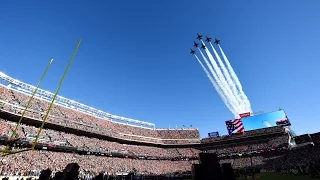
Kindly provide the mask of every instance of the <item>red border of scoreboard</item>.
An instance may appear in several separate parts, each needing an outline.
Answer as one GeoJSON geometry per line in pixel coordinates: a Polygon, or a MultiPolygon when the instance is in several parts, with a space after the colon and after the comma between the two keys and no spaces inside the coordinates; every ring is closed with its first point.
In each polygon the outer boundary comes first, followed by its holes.
{"type": "Polygon", "coordinates": [[[250,116],[252,114],[250,112],[246,112],[246,113],[239,114],[241,118],[244,118],[250,116]]]}

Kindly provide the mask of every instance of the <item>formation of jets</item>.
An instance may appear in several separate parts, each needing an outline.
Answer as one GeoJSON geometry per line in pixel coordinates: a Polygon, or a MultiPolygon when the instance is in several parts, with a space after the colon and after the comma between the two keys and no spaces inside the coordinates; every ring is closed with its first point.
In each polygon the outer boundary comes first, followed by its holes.
{"type": "MultiPolygon", "coordinates": [[[[211,43],[211,39],[213,39],[207,36],[206,37],[205,41],[209,43],[210,41],[211,43]]],[[[197,38],[198,40],[202,40],[202,38],[203,36],[197,33],[197,38]]],[[[215,38],[214,44],[215,43],[216,45],[220,44],[220,40],[219,40],[215,38]]],[[[200,47],[199,46],[199,43],[194,42],[194,45],[192,45],[196,48],[200,47]]],[[[195,54],[196,50],[190,49],[190,54],[195,54]]],[[[201,47],[204,51],[206,48],[205,44],[201,44],[201,47]]]]}

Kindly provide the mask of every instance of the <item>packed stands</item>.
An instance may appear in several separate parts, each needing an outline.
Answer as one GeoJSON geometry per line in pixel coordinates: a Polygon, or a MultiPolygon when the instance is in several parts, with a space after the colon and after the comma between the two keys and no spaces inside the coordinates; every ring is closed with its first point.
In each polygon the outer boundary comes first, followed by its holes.
{"type": "Polygon", "coordinates": [[[240,139],[244,139],[250,137],[257,137],[263,135],[263,136],[265,135],[280,134],[285,132],[284,128],[280,126],[276,126],[276,127],[267,128],[259,129],[251,131],[246,131],[245,133],[241,134],[235,134],[231,136],[227,135],[224,136],[203,138],[201,141],[203,143],[209,143],[225,141],[235,140],[240,139]]]}
{"type": "MultiPolygon", "coordinates": [[[[54,104],[49,116],[46,124],[54,124],[60,127],[59,130],[47,128],[43,130],[39,138],[37,151],[28,151],[8,156],[2,159],[2,164],[0,167],[1,175],[15,175],[19,174],[30,175],[39,175],[40,170],[47,168],[50,164],[54,164],[55,171],[61,171],[69,162],[78,162],[86,173],[94,174],[102,170],[107,171],[112,174],[131,171],[134,168],[141,173],[153,174],[163,174],[173,172],[182,172],[190,169],[190,165],[196,162],[199,150],[188,148],[160,148],[156,147],[130,144],[130,142],[146,142],[150,144],[200,144],[199,130],[195,129],[158,129],[135,126],[116,122],[111,119],[105,119],[80,111],[75,108],[61,106],[61,104],[54,104]],[[93,132],[94,133],[114,138],[109,141],[105,139],[101,139],[90,136],[93,132]],[[76,130],[81,130],[85,133],[81,135],[70,132],[64,131],[67,127],[76,130]],[[127,144],[117,142],[117,139],[129,140],[127,144]],[[67,150],[65,152],[55,152],[59,146],[59,151],[67,150]]],[[[10,114],[20,117],[30,97],[28,94],[6,86],[0,85],[0,112],[4,113],[0,119],[0,140],[4,141],[10,137],[16,125],[17,118],[12,121],[10,114]]],[[[13,148],[25,148],[30,146],[35,138],[39,127],[35,127],[33,123],[29,124],[29,120],[41,122],[46,112],[49,105],[48,99],[37,97],[32,101],[30,106],[22,123],[18,129],[15,138],[19,138],[19,144],[13,148]]]]}
{"type": "MultiPolygon", "coordinates": [[[[197,157],[199,151],[194,149],[192,150],[189,148],[181,148],[177,149],[165,148],[167,149],[161,148],[153,147],[122,144],[115,142],[111,142],[94,138],[90,138],[85,136],[79,136],[72,134],[57,131],[49,129],[44,129],[41,134],[39,139],[39,143],[51,144],[63,146],[69,146],[77,148],[77,149],[86,150],[89,152],[94,152],[98,150],[109,151],[125,151],[129,154],[132,154],[141,157],[149,156],[158,157],[176,158],[183,157],[190,158],[197,157]]],[[[17,138],[23,139],[32,142],[34,139],[38,131],[38,129],[32,126],[24,125],[22,124],[18,129],[17,134],[17,138]]],[[[16,123],[0,119],[0,123],[1,127],[0,132],[1,136],[9,136],[13,130],[16,125],[16,123]]]]}
{"type": "MultiPolygon", "coordinates": [[[[293,149],[289,149],[289,134],[281,126],[250,131],[241,134],[211,138],[205,138],[200,141],[198,129],[157,129],[147,122],[141,122],[141,126],[117,122],[112,118],[107,118],[92,110],[90,114],[79,108],[72,101],[68,106],[61,103],[69,104],[68,100],[54,104],[46,124],[39,138],[36,150],[23,152],[2,157],[0,163],[0,177],[17,175],[38,176],[40,171],[49,167],[55,172],[63,170],[68,163],[75,162],[81,166],[81,175],[85,177],[93,177],[103,170],[110,174],[114,174],[136,170],[138,174],[158,174],[182,173],[191,170],[191,165],[198,162],[198,152],[216,152],[222,163],[229,162],[236,168],[257,167],[268,170],[280,169],[284,171],[295,164],[305,165],[320,157],[319,146],[309,148],[309,141],[316,141],[310,145],[319,144],[319,134],[296,137],[297,142],[301,142],[303,146],[299,146],[293,149]]],[[[5,145],[11,135],[16,125],[17,117],[20,117],[30,97],[28,94],[10,86],[4,86],[0,84],[0,144],[5,145]]],[[[24,120],[18,129],[15,138],[20,139],[13,149],[31,147],[38,131],[38,127],[42,120],[49,105],[50,97],[42,97],[47,95],[43,92],[33,100],[24,120]]]]}
{"type": "MultiPolygon", "coordinates": [[[[190,163],[188,159],[197,156],[199,150],[183,149],[166,149],[154,147],[140,146],[125,144],[81,136],[64,132],[61,132],[50,129],[43,129],[38,143],[51,144],[62,146],[70,146],[82,151],[93,152],[120,152],[124,153],[129,156],[137,157],[140,159],[81,155],[72,153],[62,153],[46,151],[31,151],[9,156],[10,158],[1,160],[7,165],[1,166],[2,171],[2,175],[12,174],[26,174],[31,175],[35,173],[39,174],[39,171],[45,168],[50,164],[54,163],[57,171],[62,170],[69,162],[78,162],[88,172],[95,173],[101,170],[107,170],[111,173],[131,171],[133,167],[141,173],[154,173],[159,174],[180,171],[184,171],[190,168],[190,163]],[[145,157],[152,157],[157,160],[140,160],[145,157]],[[181,159],[179,158],[188,158],[182,160],[171,161],[171,159],[181,159]],[[170,159],[159,161],[158,158],[165,158],[170,159]],[[23,161],[23,164],[19,164],[18,161],[23,161]],[[103,162],[104,165],[99,165],[103,162]]],[[[89,132],[94,132],[109,136],[132,140],[163,144],[162,138],[168,143],[172,142],[177,144],[182,143],[199,142],[199,132],[195,129],[177,129],[173,130],[165,129],[158,130],[131,126],[109,121],[54,104],[47,122],[59,125],[83,130],[89,132]]],[[[27,95],[0,85],[0,109],[20,116],[30,97],[27,95]]],[[[26,117],[34,119],[41,120],[44,116],[45,112],[49,106],[49,102],[36,98],[32,101],[26,117]]],[[[17,137],[27,141],[33,141],[38,130],[36,127],[24,124],[22,124],[17,131],[17,137]]],[[[0,132],[1,136],[10,136],[16,124],[0,118],[0,132]]]]}
{"type": "MultiPolygon", "coordinates": [[[[99,171],[106,171],[111,174],[115,174],[121,172],[128,172],[135,168],[141,174],[166,174],[176,172],[190,171],[191,164],[198,162],[195,160],[154,160],[148,160],[139,158],[103,156],[72,153],[55,152],[47,150],[38,150],[36,151],[30,151],[8,156],[2,159],[2,164],[0,168],[2,173],[1,175],[16,174],[37,175],[41,169],[49,167],[55,172],[63,169],[65,165],[71,162],[76,162],[80,164],[82,174],[95,176],[99,171]],[[52,164],[57,164],[53,167],[52,168],[52,164]]],[[[231,162],[233,167],[238,169],[252,167],[257,167],[265,170],[272,171],[280,170],[285,171],[294,165],[305,165],[311,162],[316,163],[317,158],[319,158],[320,150],[319,146],[311,147],[308,146],[296,148],[291,150],[288,149],[288,137],[286,133],[275,136],[267,135],[268,138],[250,138],[240,143],[229,143],[225,145],[213,144],[206,144],[207,146],[199,148],[204,151],[209,152],[215,152],[219,155],[220,163],[231,162]]],[[[113,142],[108,142],[90,138],[72,135],[47,129],[43,131],[41,139],[54,141],[65,142],[65,146],[82,147],[86,147],[88,151],[93,151],[97,148],[114,149],[129,151],[143,156],[155,155],[160,156],[164,155],[170,157],[191,157],[200,152],[193,148],[186,148],[166,149],[138,146],[117,144],[113,142]]],[[[26,137],[34,132],[35,128],[26,125],[22,125],[18,132],[19,136],[26,137]]],[[[6,135],[15,124],[4,120],[1,120],[1,135],[6,135]]]]}
{"type": "MultiPolygon", "coordinates": [[[[175,172],[181,172],[190,170],[191,164],[197,162],[197,155],[200,151],[194,148],[163,148],[140,146],[125,144],[81,136],[50,129],[44,129],[39,139],[39,143],[49,144],[52,143],[62,146],[70,146],[86,152],[82,154],[77,152],[71,153],[53,152],[53,149],[41,150],[24,152],[19,154],[8,156],[8,159],[4,158],[3,172],[16,174],[22,172],[28,175],[36,175],[34,173],[39,173],[41,169],[47,168],[51,164],[57,164],[57,167],[51,167],[55,171],[60,171],[67,164],[73,162],[79,163],[83,169],[83,171],[92,175],[102,170],[107,171],[112,174],[123,172],[128,172],[134,168],[140,173],[144,174],[148,173],[163,174],[175,172]],[[10,163],[15,160],[25,162],[22,166],[18,165],[12,167],[10,163]],[[126,155],[121,157],[110,156],[114,152],[120,152],[126,155]],[[104,152],[105,156],[97,154],[93,152],[104,152]],[[6,169],[8,165],[12,169],[6,169]],[[40,161],[45,163],[34,163],[40,161]],[[31,165],[25,167],[26,163],[31,165]]],[[[218,154],[222,161],[234,157],[234,167],[245,167],[249,165],[246,157],[239,158],[239,154],[244,154],[251,152],[264,150],[267,151],[273,148],[277,148],[287,142],[287,136],[284,134],[281,136],[274,137],[270,135],[269,139],[265,140],[265,138],[257,140],[250,141],[250,137],[247,141],[240,143],[229,143],[225,145],[215,144],[210,143],[198,148],[204,151],[215,152],[218,154]]],[[[17,136],[22,139],[32,141],[35,133],[37,132],[37,128],[23,124],[18,129],[17,136]]],[[[1,136],[8,136],[17,123],[7,121],[2,119],[0,122],[1,127],[0,132],[1,136]]],[[[258,162],[262,161],[260,156],[255,156],[260,158],[254,161],[258,162]]]]}
{"type": "MultiPolygon", "coordinates": [[[[111,173],[131,171],[133,167],[142,173],[154,173],[161,174],[179,171],[185,171],[189,169],[191,165],[189,159],[197,159],[198,150],[189,148],[170,148],[166,149],[154,147],[139,146],[124,144],[91,138],[84,136],[80,136],[52,130],[44,128],[39,139],[39,143],[48,144],[54,143],[55,145],[66,146],[70,146],[82,151],[93,154],[93,152],[104,152],[108,157],[95,154],[96,155],[81,155],[77,153],[66,153],[46,151],[30,151],[8,156],[6,158],[2,159],[3,165],[0,169],[6,168],[8,166],[13,169],[9,169],[2,170],[5,172],[9,171],[14,174],[19,173],[31,175],[29,171],[40,173],[38,172],[50,164],[54,163],[56,171],[62,170],[66,164],[73,162],[77,162],[90,173],[99,172],[102,170],[107,170],[111,173]],[[120,158],[111,156],[114,152],[123,153],[127,156],[120,158]],[[23,165],[16,162],[23,161],[23,165]],[[146,160],[150,156],[152,160],[146,160]],[[11,165],[17,163],[14,167],[11,165]],[[152,164],[152,168],[148,167],[152,164]],[[43,162],[37,164],[36,162],[43,162]]],[[[17,137],[23,140],[32,142],[37,132],[37,128],[23,124],[18,128],[17,137]]],[[[1,119],[0,122],[1,127],[0,132],[1,136],[9,136],[16,124],[16,123],[1,119]]]]}
{"type": "Polygon", "coordinates": [[[48,168],[48,166],[54,171],[62,171],[68,163],[73,162],[77,162],[81,166],[82,170],[90,173],[91,174],[96,174],[102,171],[107,171],[111,174],[115,174],[119,172],[129,172],[134,169],[141,173],[153,174],[163,174],[173,172],[185,171],[189,170],[190,166],[190,162],[186,161],[170,161],[148,160],[140,160],[125,158],[108,157],[94,156],[82,155],[70,153],[66,153],[45,151],[29,151],[11,155],[6,157],[2,159],[2,163],[4,163],[0,165],[0,170],[2,175],[15,175],[19,174],[32,175],[39,175],[40,170],[48,168]]]}
{"type": "MultiPolygon", "coordinates": [[[[198,143],[200,142],[200,137],[198,129],[153,129],[140,127],[113,122],[111,119],[107,120],[103,119],[78,111],[55,104],[50,113],[47,123],[50,123],[82,130],[90,132],[93,132],[104,135],[124,139],[138,141],[163,144],[175,144],[198,143]]],[[[2,111],[6,111],[14,114],[21,115],[30,97],[23,93],[0,85],[0,107],[2,111]]],[[[38,98],[34,98],[26,114],[26,117],[37,120],[41,120],[44,116],[50,102],[38,98]]]]}

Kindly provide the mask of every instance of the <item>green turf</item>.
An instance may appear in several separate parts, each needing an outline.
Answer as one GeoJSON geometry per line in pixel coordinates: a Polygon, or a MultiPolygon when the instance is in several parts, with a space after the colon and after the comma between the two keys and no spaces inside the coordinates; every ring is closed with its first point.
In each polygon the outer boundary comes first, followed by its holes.
{"type": "MultiPolygon", "coordinates": [[[[258,180],[310,180],[313,178],[306,176],[298,176],[290,175],[279,173],[261,173],[256,175],[259,176],[255,179],[258,180]]],[[[242,177],[242,178],[237,179],[239,180],[246,180],[246,178],[242,177]]]]}

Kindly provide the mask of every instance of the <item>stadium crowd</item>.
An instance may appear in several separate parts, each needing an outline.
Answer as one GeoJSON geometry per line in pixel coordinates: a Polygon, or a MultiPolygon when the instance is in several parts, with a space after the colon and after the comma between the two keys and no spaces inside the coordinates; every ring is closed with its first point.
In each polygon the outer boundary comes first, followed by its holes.
{"type": "MultiPolygon", "coordinates": [[[[188,158],[197,157],[199,151],[195,149],[187,148],[168,148],[168,149],[153,147],[122,144],[94,138],[90,138],[85,136],[79,136],[49,129],[43,129],[39,138],[39,143],[51,144],[63,146],[69,146],[73,147],[90,152],[95,152],[99,151],[103,152],[114,151],[123,151],[128,154],[132,154],[141,157],[149,156],[158,157],[174,158],[183,157],[188,158]]],[[[21,124],[16,133],[16,138],[26,140],[32,142],[36,136],[38,131],[38,128],[31,126],[21,124]]],[[[5,136],[9,137],[13,131],[16,126],[16,123],[0,119],[0,136],[5,136]]]]}
{"type": "MultiPolygon", "coordinates": [[[[191,148],[183,148],[167,149],[152,147],[128,145],[102,140],[56,131],[49,129],[44,129],[39,140],[43,143],[49,143],[58,142],[62,145],[83,148],[89,151],[102,150],[116,150],[125,151],[140,156],[163,156],[172,158],[177,157],[187,157],[184,159],[174,161],[166,160],[148,160],[128,158],[122,158],[101,156],[89,155],[82,155],[75,153],[66,153],[41,150],[24,152],[8,156],[1,159],[2,163],[0,167],[2,175],[38,175],[42,169],[51,168],[54,172],[63,170],[66,164],[73,162],[77,162],[82,168],[81,173],[87,175],[94,176],[101,171],[105,171],[112,175],[121,172],[128,172],[135,168],[139,174],[164,174],[176,172],[191,171],[191,164],[197,163],[197,160],[187,160],[198,155],[199,150],[191,148]]],[[[271,138],[267,140],[241,143],[229,144],[225,146],[216,146],[209,151],[218,153],[222,159],[233,156],[254,151],[267,150],[271,147],[278,147],[282,144],[287,142],[287,137],[286,135],[275,138],[271,138]]],[[[34,136],[37,132],[37,128],[22,124],[18,129],[17,136],[22,139],[27,139],[34,136]]],[[[0,122],[0,136],[9,136],[16,124],[2,119],[0,122]]],[[[249,166],[248,158],[235,158],[233,164],[236,168],[249,166]]],[[[253,163],[258,164],[262,162],[261,158],[255,158],[253,163]]]]}
{"type": "MultiPolygon", "coordinates": [[[[128,158],[120,158],[108,156],[82,155],[75,153],[66,153],[41,150],[35,151],[28,151],[8,156],[1,158],[1,175],[39,175],[41,170],[49,167],[55,171],[61,171],[68,163],[77,162],[82,168],[83,173],[89,174],[93,175],[101,171],[106,171],[111,174],[130,171],[134,168],[141,173],[149,173],[162,174],[189,170],[192,163],[195,163],[187,158],[197,156],[199,150],[188,148],[174,148],[168,149],[153,147],[124,144],[83,136],[78,136],[74,134],[47,129],[43,129],[38,142],[39,143],[51,144],[63,146],[69,146],[90,152],[102,151],[105,152],[122,152],[140,157],[149,156],[155,157],[178,158],[184,158],[186,159],[173,161],[167,160],[147,160],[128,158]]],[[[54,104],[47,122],[76,129],[79,129],[104,135],[125,139],[158,143],[173,143],[177,144],[181,143],[200,142],[199,131],[195,129],[176,129],[172,130],[164,129],[150,129],[131,126],[100,119],[100,118],[67,108],[54,104]]],[[[0,110],[19,115],[21,115],[29,99],[29,96],[2,86],[0,86],[0,110]]],[[[30,107],[26,114],[26,117],[39,120],[42,120],[49,105],[48,102],[35,98],[31,103],[30,107]]],[[[32,142],[36,136],[38,128],[25,124],[21,124],[18,129],[15,137],[24,140],[32,142]]],[[[4,119],[0,119],[0,136],[6,137],[10,137],[17,123],[8,121],[4,119]]]]}
{"type": "MultiPolygon", "coordinates": [[[[200,142],[200,137],[198,129],[155,129],[145,128],[129,125],[113,122],[111,120],[106,120],[92,115],[86,114],[75,109],[69,108],[54,104],[50,112],[50,115],[47,120],[47,123],[51,123],[73,128],[104,135],[130,140],[141,141],[164,144],[175,144],[198,143],[200,142]]],[[[21,115],[30,97],[30,96],[8,88],[4,86],[0,85],[0,109],[14,114],[21,115]]],[[[47,101],[34,98],[31,103],[25,117],[39,120],[43,119],[50,103],[47,101]]]]}
{"type": "Polygon", "coordinates": [[[219,157],[234,156],[241,156],[244,154],[249,154],[257,152],[263,152],[273,150],[284,149],[282,148],[287,149],[288,145],[288,136],[286,134],[275,137],[273,137],[262,139],[249,141],[241,142],[230,143],[223,145],[216,145],[215,147],[211,147],[210,150],[206,150],[206,152],[217,153],[219,157]]]}
{"type": "Polygon", "coordinates": [[[68,153],[44,151],[40,150],[41,151],[29,151],[11,155],[2,158],[0,166],[0,175],[8,176],[19,175],[31,176],[32,175],[39,175],[41,170],[49,168],[54,172],[61,171],[65,168],[67,164],[71,162],[75,162],[80,165],[82,174],[87,174],[94,176],[101,172],[107,172],[110,174],[122,173],[120,172],[126,173],[131,171],[135,169],[141,174],[164,174],[176,172],[182,172],[190,170],[191,164],[194,162],[188,161],[179,161],[139,160],[127,158],[106,157],[89,155],[81,155],[73,153],[68,153]]]}
{"type": "MultiPolygon", "coordinates": [[[[90,155],[81,155],[74,153],[51,152],[49,151],[41,150],[39,151],[29,151],[7,156],[1,159],[1,167],[0,165],[1,175],[15,175],[19,174],[30,175],[38,175],[42,169],[51,168],[54,172],[63,170],[67,163],[76,162],[81,166],[82,170],[81,169],[82,174],[93,176],[102,171],[106,171],[110,174],[115,174],[121,172],[128,172],[135,168],[139,174],[164,174],[178,172],[190,171],[192,163],[193,164],[198,162],[185,160],[178,161],[156,160],[146,160],[126,158],[121,158],[90,155]]],[[[214,152],[223,153],[227,156],[223,156],[221,162],[228,162],[232,161],[233,167],[238,168],[242,168],[254,165],[263,165],[266,157],[257,155],[252,158],[253,163],[251,164],[250,158],[246,156],[242,157],[239,154],[251,151],[256,151],[269,146],[268,142],[262,143],[258,143],[252,144],[252,142],[247,144],[245,143],[238,145],[235,144],[230,147],[217,147],[214,152]],[[255,146],[257,149],[253,149],[255,146]]],[[[149,148],[142,151],[149,154],[160,153],[149,148]]],[[[280,138],[275,141],[279,144],[285,143],[285,138],[280,138]]],[[[182,154],[188,150],[177,150],[182,154]]],[[[195,148],[190,151],[195,152],[195,148]]],[[[138,151],[139,147],[137,147],[138,151]]]]}
{"type": "Polygon", "coordinates": [[[239,138],[243,139],[243,138],[255,136],[271,134],[279,133],[283,133],[284,131],[284,130],[281,126],[277,126],[275,127],[259,129],[251,131],[246,131],[245,133],[241,134],[235,134],[231,136],[228,135],[215,137],[210,137],[204,138],[200,141],[203,143],[219,142],[222,141],[231,140],[239,138]]]}
{"type": "MultiPolygon", "coordinates": [[[[0,175],[8,176],[13,175],[39,175],[40,171],[49,167],[54,173],[63,170],[68,163],[78,163],[81,168],[81,174],[86,177],[95,177],[99,172],[103,171],[113,174],[135,170],[140,174],[165,174],[177,172],[191,171],[191,165],[198,162],[196,157],[201,150],[209,152],[214,152],[218,154],[221,163],[229,162],[236,168],[256,167],[268,170],[277,170],[288,171],[296,166],[304,166],[312,164],[316,167],[320,162],[316,161],[320,156],[320,148],[317,146],[312,148],[306,147],[292,150],[288,150],[288,136],[282,127],[272,127],[253,131],[249,131],[244,134],[236,136],[226,136],[202,139],[201,143],[213,143],[209,148],[199,149],[191,148],[160,148],[147,146],[124,144],[100,139],[63,132],[50,129],[43,129],[38,142],[40,143],[71,147],[88,152],[88,154],[80,154],[73,152],[56,152],[49,150],[41,150],[27,151],[0,158],[0,175]],[[90,152],[119,152],[130,155],[126,157],[112,157],[111,153],[106,156],[94,155],[90,152]],[[260,138],[238,142],[232,141],[238,138],[243,139],[263,135],[271,135],[266,138],[260,138]],[[156,157],[153,159],[146,159],[142,157],[156,157]],[[226,142],[230,140],[230,143],[218,143],[223,141],[226,142]],[[160,159],[162,157],[168,158],[166,160],[160,159]],[[131,158],[132,155],[139,158],[131,158]],[[277,134],[277,136],[272,136],[272,134],[277,134]]],[[[121,139],[159,144],[181,144],[200,143],[199,130],[195,129],[150,129],[118,123],[102,119],[98,117],[58,105],[54,105],[51,111],[47,122],[61,126],[73,128],[121,139]]],[[[0,85],[0,111],[5,111],[17,115],[21,115],[25,106],[29,99],[29,96],[0,85]]],[[[39,121],[43,119],[46,111],[49,105],[49,102],[36,98],[32,101],[26,117],[39,121]]],[[[22,123],[18,129],[15,137],[23,140],[32,142],[36,136],[39,128],[22,123]]],[[[0,137],[10,137],[17,123],[9,121],[4,118],[0,119],[0,137]]]]}
{"type": "Polygon", "coordinates": [[[318,146],[312,147],[306,146],[304,147],[290,150],[280,151],[276,151],[268,152],[260,154],[254,154],[250,156],[247,155],[243,156],[239,156],[231,158],[225,158],[219,161],[222,163],[231,163],[235,169],[251,168],[254,167],[267,171],[272,172],[278,172],[291,173],[295,169],[305,168],[308,167],[312,169],[316,169],[319,174],[320,166],[320,147],[318,146]]]}

